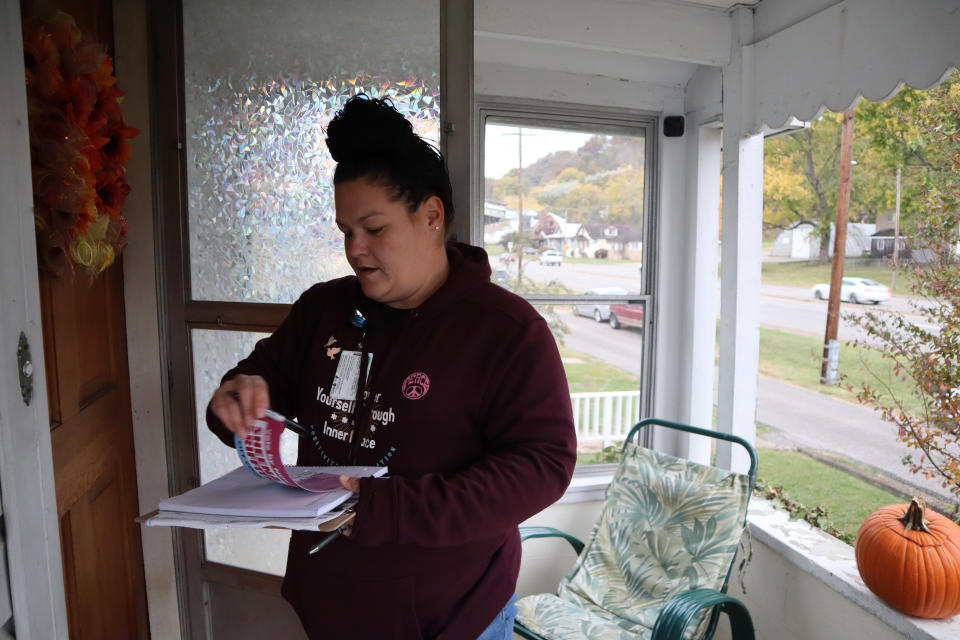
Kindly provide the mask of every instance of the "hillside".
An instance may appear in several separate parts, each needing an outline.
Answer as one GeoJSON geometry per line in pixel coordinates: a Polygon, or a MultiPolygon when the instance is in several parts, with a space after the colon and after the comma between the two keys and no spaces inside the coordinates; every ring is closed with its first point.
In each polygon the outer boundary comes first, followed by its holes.
{"type": "MultiPolygon", "coordinates": [[[[643,201],[643,167],[645,147],[643,138],[599,135],[591,137],[576,151],[558,151],[545,156],[523,169],[523,205],[525,209],[545,208],[577,222],[637,223],[641,221],[643,201]]],[[[518,171],[514,168],[498,180],[486,179],[486,196],[516,208],[518,199],[518,171]]]]}

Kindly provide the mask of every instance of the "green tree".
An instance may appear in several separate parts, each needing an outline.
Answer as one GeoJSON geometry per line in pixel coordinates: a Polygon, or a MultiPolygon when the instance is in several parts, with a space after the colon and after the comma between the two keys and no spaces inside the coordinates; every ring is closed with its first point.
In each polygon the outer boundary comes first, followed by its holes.
{"type": "Polygon", "coordinates": [[[557,183],[571,181],[582,182],[586,175],[584,172],[574,167],[568,167],[563,169],[551,183],[557,183]]]}
{"type": "Polygon", "coordinates": [[[611,175],[603,183],[603,196],[608,205],[604,221],[615,224],[639,224],[642,220],[644,196],[643,192],[644,186],[642,169],[627,168],[611,175]]]}
{"type": "Polygon", "coordinates": [[[898,166],[903,170],[903,182],[901,211],[905,221],[924,213],[931,205],[930,196],[952,183],[957,166],[955,157],[956,115],[954,110],[960,85],[960,73],[955,72],[933,90],[925,91],[905,88],[890,100],[880,105],[869,103],[864,104],[864,112],[871,115],[866,121],[872,146],[876,148],[883,159],[888,174],[893,175],[898,166]]]}
{"type": "Polygon", "coordinates": [[[493,198],[499,202],[503,202],[507,196],[516,196],[518,192],[518,178],[516,170],[512,170],[495,182],[493,186],[492,193],[493,198]]]}
{"type": "Polygon", "coordinates": [[[894,375],[913,381],[912,392],[920,401],[921,410],[909,410],[907,403],[892,390],[889,381],[876,374],[874,383],[857,388],[858,399],[878,410],[884,419],[898,426],[898,438],[916,452],[903,459],[912,472],[938,479],[955,497],[960,508],[960,256],[957,249],[960,238],[960,112],[960,86],[955,77],[914,100],[899,100],[894,106],[903,122],[881,123],[884,130],[897,133],[895,142],[885,141],[890,157],[910,158],[924,169],[916,174],[917,181],[922,186],[912,218],[903,222],[915,260],[896,267],[913,275],[913,313],[921,318],[920,323],[901,313],[848,314],[846,319],[866,330],[867,338],[856,343],[877,348],[894,363],[894,375]]]}
{"type": "MultiPolygon", "coordinates": [[[[925,192],[932,172],[941,171],[944,165],[936,143],[927,135],[922,135],[916,123],[921,108],[934,106],[937,100],[923,91],[905,89],[884,104],[861,100],[855,108],[854,167],[852,171],[850,218],[851,222],[876,222],[880,214],[894,211],[896,198],[896,169],[902,168],[901,217],[906,221],[926,208],[925,192]]],[[[820,242],[820,256],[826,260],[831,222],[835,220],[838,187],[841,114],[827,112],[802,130],[767,141],[765,148],[764,201],[764,226],[771,229],[787,229],[806,222],[813,225],[820,242]]],[[[949,87],[955,82],[952,78],[943,87],[949,87]]]]}
{"type": "Polygon", "coordinates": [[[808,127],[791,134],[769,140],[765,145],[764,176],[764,225],[768,228],[793,228],[804,223],[813,225],[814,236],[819,239],[821,256],[826,259],[831,220],[835,217],[840,142],[840,115],[828,112],[808,127]]]}
{"type": "Polygon", "coordinates": [[[602,215],[602,211],[606,203],[602,189],[598,185],[591,183],[580,183],[570,190],[559,195],[549,196],[543,191],[539,192],[538,199],[547,207],[562,215],[572,222],[588,222],[599,221],[602,215]]]}

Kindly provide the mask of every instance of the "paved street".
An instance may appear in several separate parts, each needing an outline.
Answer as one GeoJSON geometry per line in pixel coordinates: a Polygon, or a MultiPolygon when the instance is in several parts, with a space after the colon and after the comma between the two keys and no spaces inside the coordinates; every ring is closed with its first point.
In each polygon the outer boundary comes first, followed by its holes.
{"type": "MultiPolygon", "coordinates": [[[[949,500],[948,493],[935,482],[910,473],[901,463],[901,459],[910,452],[906,446],[896,440],[895,427],[882,421],[877,413],[870,408],[810,391],[782,381],[760,376],[758,383],[757,422],[773,428],[776,432],[766,437],[766,445],[807,448],[835,453],[881,472],[905,485],[919,487],[922,491],[949,500]]],[[[592,355],[635,375],[640,375],[641,363],[642,335],[636,331],[614,330],[589,318],[576,316],[567,312],[560,312],[570,331],[564,338],[564,343],[573,350],[592,355]]]]}
{"type": "Polygon", "coordinates": [[[564,310],[561,315],[570,332],[564,336],[564,344],[573,350],[595,356],[612,365],[639,377],[641,373],[643,336],[641,332],[635,329],[625,329],[614,330],[606,323],[598,324],[591,318],[576,316],[564,310]]]}
{"type": "Polygon", "coordinates": [[[837,453],[859,463],[867,465],[905,484],[919,487],[927,493],[947,499],[949,493],[935,482],[910,473],[900,460],[911,451],[905,445],[897,441],[895,427],[881,420],[876,412],[866,407],[836,399],[774,379],[760,376],[758,388],[757,421],[776,430],[771,440],[785,446],[793,445],[837,453]]]}
{"type": "MultiPolygon", "coordinates": [[[[772,285],[762,285],[760,308],[761,326],[807,335],[822,337],[824,333],[826,320],[827,302],[814,299],[807,288],[772,285]]],[[[843,341],[864,338],[864,332],[844,319],[844,314],[860,315],[866,311],[881,313],[896,311],[904,314],[917,323],[922,323],[924,319],[910,305],[907,296],[895,295],[889,301],[876,305],[868,305],[841,303],[841,318],[838,329],[838,340],[843,341]]],[[[920,324],[927,328],[933,328],[928,325],[920,324]]]]}
{"type": "MultiPolygon", "coordinates": [[[[776,446],[796,446],[835,453],[884,473],[901,483],[949,501],[949,494],[935,482],[909,473],[900,460],[910,451],[896,439],[893,425],[882,421],[873,409],[836,399],[774,379],[761,377],[758,383],[758,422],[775,430],[766,439],[776,446]]],[[[614,330],[587,317],[575,316],[565,308],[558,311],[570,330],[563,340],[573,350],[592,355],[635,375],[640,375],[643,337],[638,331],[614,330]]],[[[823,335],[827,302],[814,300],[807,288],[763,285],[761,292],[761,326],[819,337],[823,335]]],[[[639,286],[639,270],[637,264],[565,264],[560,267],[546,267],[531,261],[524,267],[525,275],[537,281],[559,281],[576,293],[600,286],[614,286],[629,289],[639,286]]],[[[894,310],[910,313],[911,308],[906,297],[896,295],[889,301],[877,306],[842,304],[843,312],[883,311],[894,310]]],[[[839,339],[848,340],[856,335],[853,327],[841,322],[839,339]]]]}
{"type": "MultiPolygon", "coordinates": [[[[822,337],[825,330],[827,302],[813,299],[809,288],[773,285],[762,285],[760,306],[761,326],[812,336],[822,337]]],[[[614,287],[637,291],[641,286],[639,263],[603,263],[581,264],[566,262],[559,267],[540,265],[535,256],[525,256],[523,269],[525,278],[544,283],[554,281],[564,286],[572,293],[582,293],[588,290],[603,287],[614,287]]],[[[906,296],[896,294],[891,300],[879,305],[841,304],[841,314],[860,314],[866,311],[878,312],[897,311],[904,312],[920,322],[922,317],[914,314],[906,296]]],[[[865,334],[858,328],[841,318],[837,337],[842,341],[864,338],[865,334]]],[[[516,268],[515,264],[506,267],[511,284],[515,282],[516,268]]],[[[718,281],[717,315],[720,309],[719,283],[718,281]]],[[[492,260],[494,268],[502,266],[497,260],[492,260]]]]}

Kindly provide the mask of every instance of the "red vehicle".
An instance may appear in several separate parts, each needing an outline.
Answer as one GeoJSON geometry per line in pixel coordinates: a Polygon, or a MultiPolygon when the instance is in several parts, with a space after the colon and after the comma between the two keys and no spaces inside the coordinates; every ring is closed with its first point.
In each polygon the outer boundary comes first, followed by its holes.
{"type": "Polygon", "coordinates": [[[622,327],[634,327],[643,330],[643,304],[610,304],[609,325],[614,329],[619,329],[622,327]]]}

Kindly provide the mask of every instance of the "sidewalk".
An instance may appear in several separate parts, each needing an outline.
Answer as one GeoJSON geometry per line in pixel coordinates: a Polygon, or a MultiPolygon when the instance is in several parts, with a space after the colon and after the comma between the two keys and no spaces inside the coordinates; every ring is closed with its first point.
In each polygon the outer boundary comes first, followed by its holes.
{"type": "Polygon", "coordinates": [[[947,501],[951,500],[949,492],[942,488],[939,482],[910,473],[900,460],[914,451],[896,439],[896,426],[881,420],[876,412],[869,408],[833,398],[774,379],[761,376],[759,380],[757,421],[775,430],[764,439],[775,446],[794,446],[838,454],[848,459],[868,466],[897,482],[947,501]]]}

